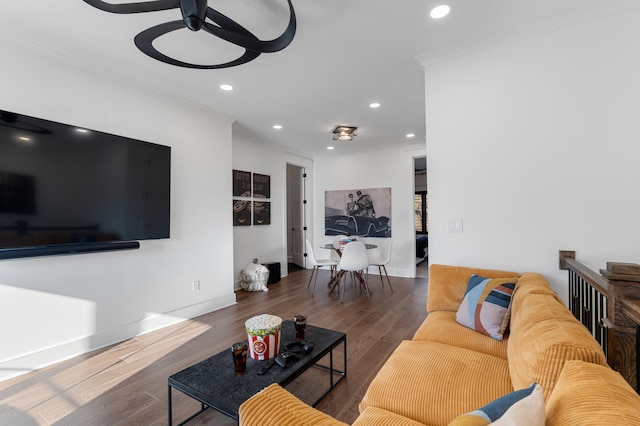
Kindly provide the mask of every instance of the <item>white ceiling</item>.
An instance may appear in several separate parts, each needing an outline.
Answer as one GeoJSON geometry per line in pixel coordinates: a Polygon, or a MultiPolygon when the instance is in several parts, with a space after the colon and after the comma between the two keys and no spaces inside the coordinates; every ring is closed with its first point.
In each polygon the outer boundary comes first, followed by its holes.
{"type": "MultiPolygon", "coordinates": [[[[180,19],[180,10],[125,15],[103,12],[79,0],[1,0],[0,5],[0,30],[55,51],[61,55],[188,99],[229,115],[237,120],[234,129],[264,143],[284,146],[289,151],[309,156],[332,155],[425,141],[425,94],[422,67],[417,58],[429,62],[552,30],[607,13],[616,13],[625,8],[636,7],[631,0],[444,0],[454,7],[450,16],[436,22],[428,17],[429,8],[442,2],[435,0],[292,0],[298,21],[296,36],[290,46],[279,52],[264,54],[253,61],[237,67],[217,70],[198,70],[179,68],[155,61],[138,51],[133,42],[134,35],[154,25],[180,19]],[[350,143],[332,141],[331,132],[335,125],[356,125],[360,134],[350,143]],[[228,93],[218,89],[221,83],[231,83],[236,89],[228,93]],[[367,106],[376,100],[383,105],[374,111],[367,106]],[[405,139],[406,133],[416,133],[414,140],[405,139]],[[271,127],[280,123],[284,129],[276,131],[271,127]],[[327,145],[335,145],[335,151],[327,152],[327,145]]],[[[210,0],[209,5],[228,16],[264,40],[277,37],[288,24],[288,6],[284,0],[210,0]]],[[[238,57],[243,51],[201,31],[196,34],[185,29],[160,38],[157,45],[164,54],[195,63],[220,63],[238,57]]],[[[112,3],[128,3],[124,0],[111,0],[112,3]]]]}

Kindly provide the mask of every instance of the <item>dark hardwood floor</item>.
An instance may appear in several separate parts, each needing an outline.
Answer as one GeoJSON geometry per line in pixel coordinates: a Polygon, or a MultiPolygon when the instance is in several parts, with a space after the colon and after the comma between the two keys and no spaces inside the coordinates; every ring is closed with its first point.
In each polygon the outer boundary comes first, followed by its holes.
{"type": "MultiPolygon", "coordinates": [[[[420,268],[418,279],[391,277],[394,293],[385,285],[383,289],[378,275],[370,275],[369,282],[374,294],[370,300],[348,281],[343,304],[336,294],[327,295],[328,271],[321,270],[313,297],[307,289],[310,270],[295,271],[271,286],[269,292],[237,292],[237,304],[43,369],[0,383],[0,425],[167,425],[167,377],[228,347],[234,342],[244,339],[244,320],[265,312],[290,320],[297,313],[306,313],[309,324],[341,331],[347,333],[348,375],[316,408],[348,423],[352,423],[358,414],[358,405],[372,379],[394,349],[404,339],[410,339],[426,316],[427,279],[424,267],[420,268]]],[[[197,403],[179,392],[173,391],[174,421],[186,418],[198,409],[197,403]]],[[[216,424],[229,425],[236,424],[217,412],[209,411],[192,421],[190,425],[216,424]]],[[[287,388],[297,393],[314,387],[314,375],[303,376],[287,388]]]]}

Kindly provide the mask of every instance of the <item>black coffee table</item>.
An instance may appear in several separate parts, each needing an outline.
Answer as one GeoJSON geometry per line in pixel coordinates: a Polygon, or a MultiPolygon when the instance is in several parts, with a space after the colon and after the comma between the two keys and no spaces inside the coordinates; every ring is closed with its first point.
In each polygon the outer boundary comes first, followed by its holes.
{"type": "MultiPolygon", "coordinates": [[[[264,375],[257,375],[262,369],[274,360],[260,361],[248,357],[247,364],[247,372],[242,376],[235,376],[233,362],[230,349],[225,350],[213,356],[170,376],[168,380],[168,415],[169,425],[173,425],[172,412],[172,387],[201,402],[200,410],[178,425],[183,425],[210,408],[218,411],[236,420],[239,420],[238,409],[241,404],[259,391],[273,383],[277,383],[284,387],[312,367],[318,367],[329,372],[329,388],[311,405],[316,406],[347,374],[346,334],[336,331],[307,325],[304,337],[315,345],[313,350],[309,355],[299,354],[299,360],[288,365],[284,369],[275,364],[264,375]],[[333,350],[343,343],[343,371],[335,369],[333,363],[333,350]],[[329,366],[317,364],[325,355],[329,355],[329,366]]],[[[293,321],[282,321],[281,344],[280,352],[284,350],[284,346],[294,341],[295,334],[293,321]]]]}

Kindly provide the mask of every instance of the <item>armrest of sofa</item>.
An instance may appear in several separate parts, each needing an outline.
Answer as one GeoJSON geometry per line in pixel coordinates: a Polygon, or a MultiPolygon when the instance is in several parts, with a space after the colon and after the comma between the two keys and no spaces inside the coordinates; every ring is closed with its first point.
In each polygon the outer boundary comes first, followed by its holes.
{"type": "Polygon", "coordinates": [[[566,362],[561,372],[557,383],[551,394],[546,406],[546,424],[550,426],[581,425],[598,425],[619,426],[636,425],[640,424],[640,397],[621,375],[608,367],[577,360],[566,362]]]}
{"type": "Polygon", "coordinates": [[[431,264],[429,272],[428,294],[427,301],[427,312],[440,311],[451,311],[456,312],[464,296],[470,276],[474,274],[489,278],[505,278],[520,277],[520,274],[515,272],[444,265],[438,264],[431,264]]]}
{"type": "Polygon", "coordinates": [[[306,404],[277,384],[272,384],[247,400],[239,408],[239,426],[283,426],[287,425],[296,426],[346,426],[346,423],[341,422],[322,412],[306,404]]]}
{"type": "Polygon", "coordinates": [[[607,360],[602,349],[586,327],[575,318],[563,302],[555,294],[529,293],[521,304],[513,307],[510,325],[511,332],[507,344],[507,354],[511,379],[514,388],[522,388],[534,381],[542,387],[546,401],[554,389],[560,373],[567,362],[575,359],[606,366],[607,360]]]}

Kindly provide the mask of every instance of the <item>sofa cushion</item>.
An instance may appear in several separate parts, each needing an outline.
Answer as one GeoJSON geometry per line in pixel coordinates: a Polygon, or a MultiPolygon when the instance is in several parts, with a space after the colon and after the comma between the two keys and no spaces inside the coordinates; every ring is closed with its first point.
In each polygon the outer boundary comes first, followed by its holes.
{"type": "Polygon", "coordinates": [[[430,341],[403,341],[392,354],[374,378],[359,406],[360,413],[372,406],[384,409],[419,422],[434,426],[446,425],[453,419],[461,414],[476,409],[501,396],[513,391],[509,373],[507,360],[467,349],[430,341]]]}
{"type": "Polygon", "coordinates": [[[456,312],[463,298],[467,288],[468,281],[472,274],[483,276],[489,278],[506,278],[517,277],[521,274],[514,272],[486,269],[472,268],[466,267],[435,264],[430,265],[427,303],[426,307],[428,312],[439,311],[443,310],[456,312]]]}
{"type": "Polygon", "coordinates": [[[540,386],[534,383],[528,388],[518,390],[501,397],[493,401],[481,408],[468,413],[463,414],[452,421],[448,426],[485,426],[490,424],[498,426],[500,425],[537,426],[545,426],[545,403],[540,386]]]}
{"type": "Polygon", "coordinates": [[[239,426],[289,425],[294,426],[304,425],[313,426],[317,425],[324,426],[346,426],[346,423],[341,422],[322,412],[306,404],[277,384],[272,384],[250,398],[239,406],[239,426]]]}
{"type": "Polygon", "coordinates": [[[469,279],[466,292],[458,309],[456,318],[459,323],[464,326],[498,340],[502,340],[509,322],[511,297],[516,286],[517,278],[487,278],[474,274],[469,279]]]}
{"type": "Polygon", "coordinates": [[[580,361],[568,361],[561,372],[556,385],[547,402],[546,411],[547,426],[599,426],[603,425],[612,426],[640,425],[640,397],[620,374],[607,367],[580,361]]]}
{"type": "Polygon", "coordinates": [[[375,407],[367,407],[360,415],[352,425],[353,426],[424,426],[422,423],[415,421],[383,409],[375,407]]]}
{"type": "Polygon", "coordinates": [[[456,312],[444,311],[435,311],[428,314],[426,318],[413,336],[413,340],[424,340],[443,343],[484,353],[505,359],[507,358],[507,347],[508,333],[503,340],[497,340],[463,326],[456,321],[456,312]]]}
{"type": "Polygon", "coordinates": [[[514,388],[523,388],[534,382],[539,383],[547,400],[566,361],[577,359],[599,364],[606,365],[606,359],[603,351],[587,329],[575,319],[566,306],[554,294],[527,294],[523,304],[517,309],[514,305],[510,326],[511,330],[507,346],[510,373],[514,388]]]}

